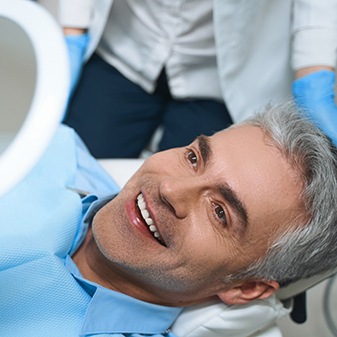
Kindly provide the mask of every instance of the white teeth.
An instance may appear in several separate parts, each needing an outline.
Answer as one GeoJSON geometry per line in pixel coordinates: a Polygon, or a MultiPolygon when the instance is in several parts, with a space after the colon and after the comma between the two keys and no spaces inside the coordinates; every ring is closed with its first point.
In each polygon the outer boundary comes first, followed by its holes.
{"type": "Polygon", "coordinates": [[[154,234],[152,235],[162,243],[162,239],[155,225],[153,225],[153,221],[147,209],[146,208],[146,204],[144,200],[143,195],[140,193],[137,198],[137,205],[140,210],[141,214],[149,228],[149,230],[154,234]]]}
{"type": "Polygon", "coordinates": [[[154,225],[150,225],[152,226],[149,226],[150,231],[152,232],[156,232],[157,230],[157,229],[154,225]]]}
{"type": "Polygon", "coordinates": [[[141,209],[141,213],[144,219],[149,218],[151,218],[149,216],[149,212],[145,209],[141,209]]]}
{"type": "Polygon", "coordinates": [[[139,208],[142,210],[144,210],[146,207],[146,205],[144,201],[139,200],[138,203],[139,208]]]}

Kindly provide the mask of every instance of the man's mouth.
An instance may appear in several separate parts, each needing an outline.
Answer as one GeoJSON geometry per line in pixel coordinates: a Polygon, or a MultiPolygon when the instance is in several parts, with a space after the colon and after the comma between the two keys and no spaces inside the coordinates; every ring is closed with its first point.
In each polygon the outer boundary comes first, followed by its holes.
{"type": "Polygon", "coordinates": [[[137,202],[136,202],[139,209],[142,217],[149,230],[154,238],[162,245],[166,246],[161,236],[156,227],[152,218],[151,218],[149,213],[146,207],[146,204],[143,196],[141,192],[137,198],[137,202]]]}

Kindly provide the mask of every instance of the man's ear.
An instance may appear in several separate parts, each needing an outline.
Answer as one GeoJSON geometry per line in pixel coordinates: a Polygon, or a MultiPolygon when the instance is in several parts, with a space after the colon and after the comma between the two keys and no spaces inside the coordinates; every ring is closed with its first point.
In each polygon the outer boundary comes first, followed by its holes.
{"type": "Polygon", "coordinates": [[[279,284],[275,281],[249,281],[247,280],[236,286],[228,290],[224,290],[216,295],[225,303],[228,304],[244,304],[257,299],[263,299],[267,298],[276,292],[279,288],[279,284]]]}

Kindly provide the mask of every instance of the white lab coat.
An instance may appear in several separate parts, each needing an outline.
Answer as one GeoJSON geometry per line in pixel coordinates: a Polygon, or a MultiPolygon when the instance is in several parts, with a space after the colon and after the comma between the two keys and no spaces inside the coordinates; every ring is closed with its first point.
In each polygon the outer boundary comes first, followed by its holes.
{"type": "Polygon", "coordinates": [[[325,65],[335,67],[336,61],[337,31],[337,0],[331,0],[224,0],[215,0],[214,17],[220,79],[224,99],[235,122],[241,121],[269,102],[276,102],[288,98],[291,94],[291,86],[293,78],[293,70],[315,65],[325,65]]]}
{"type": "MultiPolygon", "coordinates": [[[[224,100],[235,122],[241,121],[269,103],[280,101],[290,97],[293,78],[293,71],[307,66],[320,65],[335,67],[336,63],[337,35],[337,0],[214,0],[214,27],[217,49],[217,56],[220,79],[224,100]]],[[[88,10],[91,0],[60,0],[60,17],[62,25],[89,27],[91,40],[86,56],[87,59],[96,48],[105,25],[113,0],[96,0],[92,2],[94,8],[92,12],[88,10]],[[82,12],[76,11],[76,15],[69,10],[69,3],[78,1],[82,4],[78,7],[82,12]],[[62,11],[62,2],[67,10],[62,11]],[[75,16],[78,21],[74,22],[75,16]]]]}

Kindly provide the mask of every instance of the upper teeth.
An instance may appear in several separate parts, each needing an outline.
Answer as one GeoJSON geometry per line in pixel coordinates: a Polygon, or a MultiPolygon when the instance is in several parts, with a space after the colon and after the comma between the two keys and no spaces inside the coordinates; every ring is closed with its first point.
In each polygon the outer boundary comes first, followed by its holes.
{"type": "Polygon", "coordinates": [[[162,242],[162,239],[156,227],[153,223],[153,221],[149,214],[148,210],[146,208],[146,204],[142,194],[140,193],[137,198],[137,204],[140,210],[141,214],[149,228],[149,229],[153,234],[153,236],[162,242]]]}

